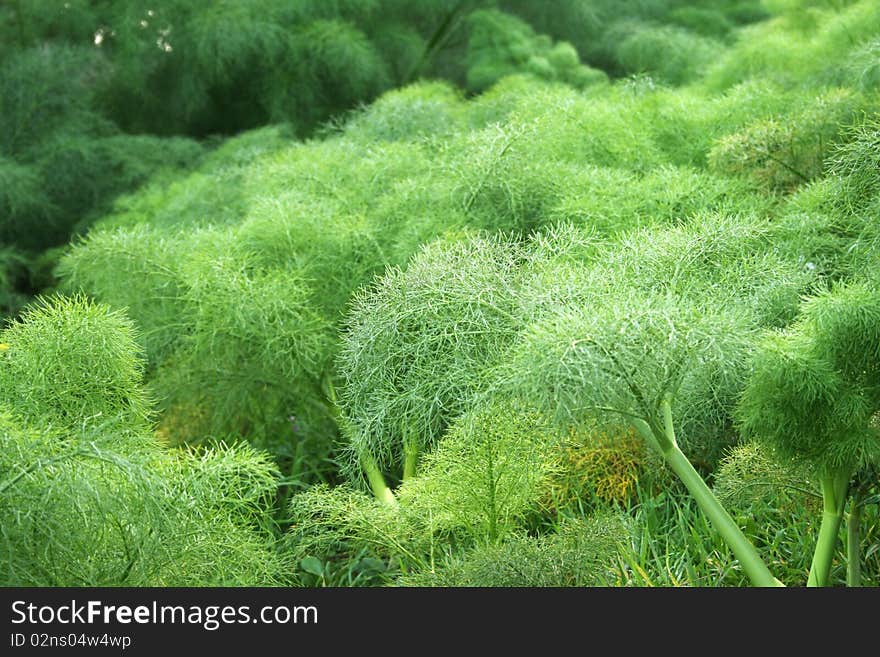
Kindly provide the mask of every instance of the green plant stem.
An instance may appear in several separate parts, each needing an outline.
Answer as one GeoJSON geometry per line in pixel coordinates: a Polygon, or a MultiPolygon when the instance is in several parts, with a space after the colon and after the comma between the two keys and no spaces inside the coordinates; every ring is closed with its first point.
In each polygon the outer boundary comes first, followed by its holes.
{"type": "Polygon", "coordinates": [[[848,472],[841,472],[823,476],[821,480],[821,486],[823,498],[823,513],[818,537],[808,578],[807,587],[813,587],[826,586],[829,578],[834,552],[837,544],[839,532],[842,523],[849,480],[850,476],[848,472]]]}
{"type": "Polygon", "coordinates": [[[375,497],[381,502],[390,506],[396,506],[397,502],[393,493],[386,483],[383,476],[374,459],[370,456],[363,456],[362,463],[375,497]]]}
{"type": "Polygon", "coordinates": [[[850,512],[847,519],[847,587],[861,587],[861,562],[860,539],[861,509],[861,494],[855,494],[852,499],[850,512]]]}
{"type": "Polygon", "coordinates": [[[406,77],[405,83],[410,83],[422,74],[423,70],[458,27],[460,18],[470,3],[469,0],[460,0],[443,19],[426,45],[419,59],[406,77]]]}
{"type": "Polygon", "coordinates": [[[664,416],[664,427],[662,432],[651,428],[649,424],[643,420],[636,420],[634,424],[641,435],[650,443],[658,447],[665,460],[683,483],[739,561],[754,586],[769,587],[784,586],[771,573],[752,544],[718,500],[678,446],[676,441],[673,427],[670,401],[668,397],[661,404],[664,416]]]}
{"type": "Polygon", "coordinates": [[[404,457],[403,480],[406,481],[415,476],[419,453],[418,442],[410,438],[404,439],[404,457]]]}

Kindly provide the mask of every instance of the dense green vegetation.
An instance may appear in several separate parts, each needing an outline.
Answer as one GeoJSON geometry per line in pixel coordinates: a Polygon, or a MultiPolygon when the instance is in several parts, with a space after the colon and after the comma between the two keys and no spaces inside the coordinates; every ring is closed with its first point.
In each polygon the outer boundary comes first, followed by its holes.
{"type": "Polygon", "coordinates": [[[18,2],[0,8],[0,309],[8,318],[0,339],[1,581],[8,585],[237,585],[598,586],[880,585],[880,279],[880,7],[872,0],[560,2],[313,2],[160,2],[18,2]]]}

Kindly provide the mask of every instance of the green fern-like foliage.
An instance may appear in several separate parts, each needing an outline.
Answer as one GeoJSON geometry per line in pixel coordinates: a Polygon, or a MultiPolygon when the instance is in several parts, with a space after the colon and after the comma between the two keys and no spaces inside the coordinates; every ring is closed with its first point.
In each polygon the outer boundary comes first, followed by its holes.
{"type": "Polygon", "coordinates": [[[789,457],[801,459],[823,472],[855,471],[877,462],[880,450],[874,419],[880,397],[876,388],[878,305],[876,289],[871,283],[853,284],[816,296],[805,304],[802,318],[786,331],[768,335],[754,358],[753,371],[739,407],[740,420],[745,433],[759,440],[765,440],[789,457]]]}
{"type": "MultiPolygon", "coordinates": [[[[291,434],[292,426],[304,426],[306,433],[330,419],[325,405],[321,407],[320,376],[326,359],[324,326],[320,313],[309,304],[310,290],[300,270],[290,266],[254,268],[246,264],[247,243],[238,232],[206,230],[198,234],[200,247],[185,260],[181,254],[192,245],[188,242],[137,227],[92,241],[77,267],[88,266],[93,259],[111,256],[124,270],[138,276],[141,294],[129,311],[150,333],[143,338],[157,372],[155,389],[164,407],[177,413],[201,407],[204,422],[180,426],[176,440],[199,439],[211,434],[254,436],[255,442],[287,454],[286,446],[298,437],[291,434]],[[192,327],[189,335],[179,330],[182,325],[192,327]],[[239,311],[229,314],[227,308],[241,305],[239,311]],[[300,422],[291,424],[290,416],[298,417],[300,422]]],[[[121,305],[128,305],[130,290],[121,290],[98,270],[90,269],[86,276],[102,276],[92,283],[111,300],[122,294],[121,305]]]]}
{"type": "Polygon", "coordinates": [[[556,440],[553,430],[540,414],[517,405],[495,404],[475,411],[459,419],[439,442],[435,450],[423,458],[416,478],[404,482],[398,496],[401,504],[427,521],[434,532],[462,536],[465,542],[494,543],[516,528],[528,511],[535,510],[540,490],[545,487],[554,467],[551,450],[556,440]]]}
{"type": "Polygon", "coordinates": [[[16,291],[25,286],[24,281],[28,276],[28,259],[14,248],[0,248],[0,323],[7,317],[15,315],[26,302],[28,297],[16,291]]]}
{"type": "Polygon", "coordinates": [[[722,8],[696,6],[688,4],[671,9],[668,15],[669,21],[675,25],[683,27],[701,35],[721,39],[727,36],[734,28],[732,17],[726,15],[722,8]]]}
{"type": "MultiPolygon", "coordinates": [[[[579,463],[592,481],[565,500],[564,513],[629,499],[637,475],[642,494],[667,483],[633,443],[632,424],[659,426],[668,401],[681,450],[707,474],[739,439],[734,409],[756,377],[755,352],[795,363],[768,369],[772,393],[790,397],[802,416],[828,411],[811,429],[848,437],[808,440],[808,459],[869,472],[874,459],[875,289],[863,278],[878,255],[876,100],[870,61],[880,27],[876,3],[638,0],[559,1],[550,12],[533,2],[222,2],[90,3],[74,1],[62,11],[46,1],[1,7],[0,222],[4,242],[0,286],[5,312],[17,312],[22,293],[49,284],[54,256],[30,253],[92,227],[61,260],[62,289],[89,294],[113,309],[78,298],[39,305],[0,336],[0,404],[8,407],[9,444],[37,443],[25,474],[9,465],[16,508],[38,508],[48,531],[12,528],[16,581],[71,581],[23,556],[70,529],[79,508],[101,508],[131,531],[104,531],[81,521],[119,561],[90,560],[81,582],[220,582],[277,582],[267,507],[291,494],[286,573],[301,583],[389,583],[397,574],[473,568],[460,582],[587,582],[586,573],[552,571],[553,554],[590,554],[521,533],[546,531],[562,437],[574,425],[606,433],[607,443],[586,446],[579,463]],[[179,569],[145,524],[207,542],[173,543],[179,569]],[[59,491],[64,517],[56,517],[32,501],[38,489],[59,491]],[[198,144],[184,137],[232,134],[271,121],[285,123],[198,144]],[[252,446],[267,447],[286,478],[279,492],[272,464],[252,446]],[[218,438],[249,440],[252,447],[217,448],[218,438]],[[361,492],[364,473],[387,505],[361,492]],[[532,557],[553,580],[521,565],[532,557]],[[347,482],[288,494],[298,485],[347,482]],[[156,492],[138,509],[134,502],[147,487],[156,492]],[[116,503],[102,491],[123,489],[116,503]]],[[[79,533],[69,559],[54,545],[55,562],[84,563],[79,533]]]]}
{"type": "Polygon", "coordinates": [[[708,72],[705,81],[714,88],[728,88],[756,75],[788,85],[826,81],[836,84],[856,85],[865,69],[860,65],[850,66],[849,62],[864,61],[864,51],[875,37],[880,20],[880,12],[874,2],[825,3],[811,6],[808,1],[789,3],[788,7],[773,7],[771,19],[748,27],[742,32],[742,36],[708,72]]]}
{"type": "MultiPolygon", "coordinates": [[[[769,11],[757,0],[641,0],[624,4],[611,0],[593,0],[586,2],[567,0],[554,3],[554,11],[546,11],[541,6],[527,0],[505,0],[499,4],[503,9],[524,19],[539,33],[549,34],[573,44],[586,62],[616,76],[631,74],[638,71],[626,69],[618,52],[623,39],[611,39],[607,36],[613,33],[633,36],[635,25],[645,29],[645,41],[657,41],[656,37],[665,33],[682,42],[684,36],[696,37],[696,48],[690,43],[684,42],[685,49],[695,55],[707,41],[699,37],[723,40],[732,39],[737,27],[766,19],[769,11]]],[[[659,38],[661,49],[669,43],[669,36],[659,38]]],[[[648,63],[652,68],[669,63],[656,61],[648,63]]],[[[674,60],[678,59],[678,54],[666,52],[674,60]]],[[[689,65],[679,59],[679,64],[689,65]]]]}
{"type": "Polygon", "coordinates": [[[404,270],[393,270],[355,301],[339,359],[342,382],[339,401],[347,420],[345,427],[354,462],[371,457],[381,469],[392,470],[402,466],[405,446],[411,443],[421,452],[431,447],[456,417],[462,414],[485,386],[483,373],[517,329],[516,299],[512,293],[517,262],[516,251],[496,237],[477,238],[468,242],[440,241],[425,248],[404,270]]]}
{"type": "MultiPolygon", "coordinates": [[[[335,113],[353,106],[359,101],[372,98],[389,85],[389,76],[384,63],[366,35],[351,24],[335,21],[317,21],[307,26],[296,35],[292,55],[307,64],[306,74],[309,78],[312,97],[305,101],[311,101],[325,112],[335,113]]],[[[309,110],[301,100],[299,113],[308,117],[309,110]]]]}
{"type": "Polygon", "coordinates": [[[0,528],[5,547],[1,559],[4,586],[121,586],[268,585],[280,583],[285,569],[273,550],[273,537],[266,520],[275,483],[273,465],[264,457],[246,449],[223,448],[199,455],[167,452],[144,433],[130,434],[121,425],[57,432],[24,424],[5,414],[0,428],[3,456],[0,460],[0,485],[4,518],[0,528]]]}
{"type": "Polygon", "coordinates": [[[155,440],[148,420],[151,409],[141,382],[142,365],[130,322],[121,314],[79,298],[42,300],[0,334],[0,377],[2,393],[0,420],[0,487],[3,511],[0,531],[5,548],[1,557],[4,586],[59,586],[269,584],[282,582],[284,567],[274,550],[270,511],[276,488],[277,469],[268,457],[246,447],[219,446],[198,452],[171,451],[155,440]]]}
{"type": "Polygon", "coordinates": [[[648,477],[644,476],[649,467],[649,455],[643,443],[631,428],[618,429],[610,431],[579,429],[573,427],[562,445],[557,457],[559,464],[550,484],[544,505],[549,512],[603,505],[627,505],[635,499],[637,487],[648,491],[648,477]]]}
{"type": "Polygon", "coordinates": [[[848,91],[836,90],[820,96],[805,109],[792,115],[760,121],[740,132],[727,135],[709,153],[709,167],[722,172],[751,176],[758,184],[777,190],[788,189],[818,177],[823,171],[825,162],[836,142],[840,140],[842,131],[863,107],[861,99],[848,91]]]}
{"type": "Polygon", "coordinates": [[[851,82],[857,90],[864,92],[871,92],[880,89],[880,65],[877,60],[880,56],[880,39],[874,38],[863,43],[846,62],[842,76],[847,82],[851,82]]]}
{"type": "Polygon", "coordinates": [[[618,516],[606,515],[579,521],[566,521],[555,533],[535,538],[522,534],[511,536],[504,543],[477,547],[430,570],[415,571],[400,578],[403,586],[484,587],[577,587],[606,585],[610,578],[608,573],[621,545],[626,542],[630,530],[626,519],[618,516]]]}
{"type": "Polygon", "coordinates": [[[356,139],[373,140],[409,140],[434,137],[447,137],[459,129],[465,114],[462,100],[459,93],[449,84],[437,82],[425,82],[411,85],[385,94],[375,102],[352,117],[345,127],[346,133],[356,139]]]}
{"type": "Polygon", "coordinates": [[[732,439],[729,405],[734,402],[745,377],[746,337],[763,325],[777,325],[795,314],[800,295],[813,276],[775,255],[770,237],[760,222],[752,224],[700,217],[699,230],[659,229],[629,235],[612,249],[578,257],[560,258],[559,246],[567,245],[564,232],[543,244],[533,266],[534,283],[526,286],[522,295],[536,299],[539,311],[526,329],[521,332],[500,378],[509,380],[526,398],[545,401],[568,424],[613,409],[626,414],[653,417],[665,393],[673,393],[678,403],[679,437],[697,459],[716,460],[723,445],[732,439]]]}
{"type": "MultiPolygon", "coordinates": [[[[292,6],[277,0],[264,0],[244,6],[224,1],[196,9],[179,0],[163,0],[147,8],[127,2],[105,7],[78,7],[78,17],[92,32],[72,30],[62,33],[65,40],[94,42],[98,52],[113,63],[112,74],[99,86],[99,106],[127,131],[147,131],[163,134],[184,132],[199,136],[217,132],[229,133],[277,120],[288,120],[305,132],[342,110],[349,109],[388,88],[426,74],[459,81],[465,79],[464,41],[472,16],[491,11],[508,19],[497,34],[523,33],[540,45],[533,62],[523,61],[538,73],[549,71],[579,85],[604,77],[600,72],[581,66],[574,48],[551,49],[552,37],[539,37],[526,22],[496,10],[480,9],[485,3],[423,2],[417,6],[392,0],[364,3],[299,2],[292,6]]],[[[49,31],[38,16],[19,12],[7,28],[14,34],[14,21],[20,19],[31,35],[49,31]]],[[[495,53],[499,70],[508,64],[507,48],[495,53]]],[[[45,14],[53,13],[50,7],[42,7],[45,14]]]]}
{"type": "Polygon", "coordinates": [[[858,215],[875,204],[880,193],[880,178],[877,174],[878,162],[878,147],[880,147],[880,119],[874,114],[851,127],[845,139],[832,154],[830,158],[830,167],[835,180],[839,185],[834,201],[842,215],[858,215]]]}
{"type": "Polygon", "coordinates": [[[0,107],[4,128],[0,143],[0,152],[14,157],[28,151],[48,134],[63,128],[83,134],[95,134],[107,129],[109,123],[91,108],[93,94],[90,79],[100,74],[101,59],[87,49],[68,46],[47,45],[43,47],[19,51],[0,66],[0,87],[3,91],[0,107]]]}
{"type": "Polygon", "coordinates": [[[438,231],[442,208],[433,208],[424,218],[428,227],[402,226],[416,207],[426,208],[425,192],[414,190],[413,198],[394,198],[395,184],[413,173],[413,165],[425,159],[419,148],[406,145],[388,147],[393,159],[381,161],[383,175],[377,178],[373,153],[359,142],[337,140],[318,145],[290,145],[274,130],[266,131],[263,139],[253,135],[225,146],[185,183],[167,180],[120,205],[120,211],[63,261],[60,271],[73,289],[84,289],[115,305],[124,306],[144,329],[143,340],[162,408],[178,407],[184,415],[203,415],[209,422],[191,425],[181,437],[197,439],[208,433],[239,434],[287,455],[301,439],[326,456],[335,432],[329,385],[336,330],[354,288],[369,281],[398,250],[408,255],[426,232],[438,231]],[[120,286],[118,276],[137,278],[131,287],[120,286]],[[240,312],[228,313],[226,309],[242,304],[240,312]],[[344,193],[335,189],[345,178],[344,193]],[[218,184],[227,192],[214,193],[218,184]]]}
{"type": "Polygon", "coordinates": [[[762,504],[786,506],[793,511],[809,497],[819,497],[814,482],[814,473],[802,462],[798,463],[782,457],[766,444],[755,442],[746,442],[732,448],[722,461],[717,471],[713,490],[724,504],[733,510],[745,510],[762,504]]]}
{"type": "Polygon", "coordinates": [[[0,373],[0,401],[7,407],[15,408],[28,422],[69,429],[85,423],[100,422],[119,416],[125,424],[133,426],[143,425],[149,417],[150,405],[140,385],[143,371],[132,324],[119,312],[110,311],[106,306],[96,306],[82,298],[42,299],[26,311],[21,319],[9,325],[0,335],[0,342],[7,344],[0,373]]]}
{"type": "Polygon", "coordinates": [[[666,83],[681,84],[694,80],[702,74],[721,52],[721,44],[712,38],[699,35],[685,29],[669,25],[657,26],[648,24],[620,22],[604,37],[613,43],[614,58],[621,69],[632,74],[648,74],[666,83]]]}
{"type": "Polygon", "coordinates": [[[396,505],[390,506],[347,484],[332,488],[321,484],[292,496],[288,507],[290,527],[285,540],[285,551],[298,566],[297,577],[308,579],[302,560],[315,560],[322,564],[322,576],[341,560],[371,559],[383,563],[386,578],[398,571],[426,570],[441,555],[458,554],[469,546],[494,544],[523,529],[530,513],[536,511],[554,469],[552,451],[557,441],[553,430],[539,414],[520,404],[494,403],[461,417],[439,441],[435,451],[423,456],[415,473],[398,488],[396,505]]]}
{"type": "Polygon", "coordinates": [[[382,563],[385,570],[395,573],[397,569],[417,567],[430,558],[432,536],[420,523],[403,509],[388,507],[365,492],[344,484],[332,488],[324,484],[318,484],[291,497],[288,509],[289,528],[282,546],[294,569],[294,575],[299,581],[309,582],[309,571],[303,568],[304,560],[317,560],[323,571],[331,571],[334,565],[365,558],[382,563]]]}
{"type": "Polygon", "coordinates": [[[201,146],[187,139],[162,140],[154,137],[120,135],[118,129],[95,108],[96,82],[107,74],[107,65],[95,51],[86,47],[49,43],[18,51],[0,65],[0,113],[3,128],[0,146],[0,240],[32,250],[39,250],[65,242],[75,229],[84,229],[96,213],[106,211],[112,198],[144,182],[157,171],[192,166],[201,154],[201,146]]]}
{"type": "MultiPolygon", "coordinates": [[[[802,294],[821,276],[842,277],[869,261],[870,223],[833,210],[829,198],[838,182],[822,179],[828,134],[844,145],[855,138],[835,124],[875,101],[817,69],[796,88],[759,67],[734,85],[709,82],[675,89],[643,76],[581,89],[520,71],[467,100],[442,81],[418,81],[332,122],[307,142],[291,139],[303,126],[269,127],[242,135],[205,154],[191,175],[153,179],[141,192],[119,199],[113,211],[63,258],[59,271],[68,290],[81,290],[128,312],[138,326],[148,359],[148,378],[161,410],[163,435],[197,442],[210,434],[243,436],[305,469],[304,480],[335,479],[336,439],[344,434],[350,471],[368,454],[393,481],[401,474],[409,441],[425,453],[490,388],[503,388],[490,368],[524,341],[524,327],[561,325],[593,308],[625,304],[610,314],[640,313],[637,305],[683,313],[680,327],[703,315],[709,298],[753,330],[790,323],[802,294]],[[797,197],[783,197],[794,185],[779,172],[779,196],[746,171],[706,170],[714,146],[792,116],[815,182],[799,185],[797,197]],[[473,289],[480,289],[502,313],[474,302],[473,289]],[[550,237],[559,232],[578,245],[570,249],[550,237]],[[853,234],[866,233],[856,249],[850,242],[853,234]]],[[[716,370],[707,385],[684,386],[695,401],[676,409],[682,440],[713,462],[736,436],[729,413],[742,379],[742,360],[731,357],[738,365],[716,370]]],[[[291,8],[273,4],[261,19],[291,26],[287,39],[316,25],[321,37],[302,45],[335,52],[332,30],[357,30],[353,45],[380,49],[373,36],[382,16],[398,27],[400,4],[304,3],[291,8]]],[[[421,75],[449,63],[441,49],[464,49],[468,10],[454,16],[455,34],[429,34],[448,16],[438,4],[419,5],[418,29],[427,48],[435,36],[447,45],[426,56],[421,75]]],[[[631,8],[642,25],[663,25],[681,3],[649,2],[631,8]]],[[[500,8],[555,36],[557,31],[524,4],[510,2],[500,8]]],[[[734,25],[750,21],[747,3],[725,3],[716,7],[734,25]]],[[[617,21],[612,3],[594,3],[602,25],[617,21]]],[[[803,33],[804,26],[781,20],[771,26],[783,35],[803,33]]],[[[104,41],[105,54],[123,44],[121,32],[104,41]]],[[[588,11],[562,2],[559,15],[588,11]]],[[[234,79],[216,71],[209,76],[212,85],[234,79]]],[[[840,63],[852,54],[845,48],[828,54],[840,63]]],[[[807,44],[823,52],[827,42],[818,36],[807,44]]],[[[186,46],[172,43],[171,63],[186,46]]],[[[195,11],[174,21],[202,20],[195,11]]],[[[237,18],[256,21],[247,8],[237,18]]]]}
{"type": "Polygon", "coordinates": [[[36,167],[23,165],[10,158],[0,157],[0,222],[0,233],[3,243],[12,244],[31,241],[30,236],[37,226],[50,231],[54,229],[56,210],[49,196],[42,187],[43,182],[36,167]]]}
{"type": "Polygon", "coordinates": [[[723,431],[723,414],[688,411],[690,404],[703,405],[706,399],[719,398],[724,387],[733,385],[741,369],[737,362],[744,347],[738,343],[749,330],[735,318],[724,314],[708,314],[688,304],[671,304],[666,300],[637,297],[616,298],[605,301],[615,310],[598,313],[570,308],[544,318],[525,331],[511,365],[513,383],[526,396],[545,400],[565,421],[576,422],[586,416],[605,414],[605,409],[657,421],[662,395],[674,392],[684,415],[694,415],[707,423],[712,418],[722,423],[713,432],[723,431]]]}

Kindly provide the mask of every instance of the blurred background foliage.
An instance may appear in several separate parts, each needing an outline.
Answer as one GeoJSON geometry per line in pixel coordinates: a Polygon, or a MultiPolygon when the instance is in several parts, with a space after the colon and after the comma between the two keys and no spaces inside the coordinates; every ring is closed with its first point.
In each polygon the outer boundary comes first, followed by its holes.
{"type": "MultiPolygon", "coordinates": [[[[616,76],[648,71],[659,61],[657,48],[677,49],[663,30],[675,30],[680,39],[723,39],[737,24],[761,18],[761,12],[743,10],[743,3],[705,3],[706,9],[675,1],[631,4],[621,13],[610,2],[556,1],[538,11],[534,3],[469,0],[433,0],[411,3],[394,0],[262,0],[245,3],[217,0],[195,3],[178,0],[10,0],[0,5],[0,241],[32,253],[63,243],[107,209],[115,196],[133,189],[157,173],[195,167],[216,139],[269,124],[288,124],[292,134],[305,138],[323,123],[379,96],[383,92],[421,78],[442,78],[471,92],[481,92],[503,77],[517,72],[583,87],[616,76]],[[617,50],[613,27],[625,22],[630,40],[660,29],[659,45],[633,43],[617,50]],[[713,23],[712,36],[701,36],[713,23]]],[[[41,280],[19,280],[15,288],[26,293],[40,287],[41,280]]],[[[675,67],[699,67],[701,63],[686,55],[675,67]]],[[[668,81],[682,81],[684,73],[675,69],[668,81]]],[[[16,308],[7,300],[6,313],[16,308]]]]}

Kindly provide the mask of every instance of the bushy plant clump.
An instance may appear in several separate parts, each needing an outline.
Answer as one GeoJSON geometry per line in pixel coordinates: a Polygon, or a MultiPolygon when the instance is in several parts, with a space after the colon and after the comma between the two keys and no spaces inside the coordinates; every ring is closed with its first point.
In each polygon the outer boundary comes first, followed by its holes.
{"type": "Polygon", "coordinates": [[[2,342],[7,345],[0,375],[0,403],[12,408],[25,420],[68,429],[76,427],[83,421],[107,421],[117,417],[124,425],[145,426],[149,418],[150,404],[141,386],[142,365],[134,338],[134,327],[123,315],[104,306],[93,305],[81,298],[42,300],[27,308],[21,320],[11,323],[3,332],[2,342]]]}
{"type": "Polygon", "coordinates": [[[96,214],[106,212],[112,197],[143,184],[156,170],[185,168],[198,160],[203,148],[196,143],[184,138],[165,140],[154,137],[123,134],[94,107],[94,80],[107,73],[99,55],[82,46],[48,44],[16,52],[0,64],[0,116],[2,120],[0,143],[0,241],[34,251],[64,243],[77,226],[82,226],[96,214]]]}
{"type": "MultiPolygon", "coordinates": [[[[0,13],[0,38],[9,52],[36,51],[46,42],[53,47],[79,49],[104,69],[92,82],[85,104],[129,133],[182,134],[199,137],[217,133],[232,134],[271,122],[288,121],[304,131],[395,86],[423,77],[443,78],[479,92],[507,73],[521,72],[583,86],[608,77],[599,68],[616,75],[642,71],[644,60],[618,53],[630,47],[609,36],[621,25],[633,25],[631,37],[644,40],[669,31],[680,46],[729,36],[734,26],[761,18],[760,13],[742,12],[737,3],[691,8],[676,0],[633,4],[622,10],[612,2],[558,2],[549,13],[522,2],[421,2],[417,5],[390,0],[334,3],[263,0],[243,6],[227,2],[197,8],[179,0],[160,0],[148,8],[131,1],[100,5],[75,1],[59,7],[50,3],[12,4],[0,13]]],[[[675,54],[661,46],[659,54],[675,54]]]]}
{"type": "MultiPolygon", "coordinates": [[[[451,244],[470,228],[533,231],[565,220],[606,236],[637,227],[675,223],[704,211],[749,212],[767,208],[767,201],[741,182],[714,176],[689,166],[650,166],[649,161],[663,162],[667,145],[636,129],[644,113],[669,110],[664,96],[659,103],[618,89],[592,99],[579,96],[565,87],[521,79],[506,98],[503,85],[467,104],[433,84],[414,86],[386,98],[322,141],[288,145],[277,131],[267,130],[232,141],[206,159],[204,166],[184,180],[159,182],[118,204],[115,212],[65,259],[60,270],[69,289],[81,289],[123,308],[142,326],[152,381],[163,409],[178,408],[185,416],[213,418],[207,427],[194,422],[187,433],[191,439],[207,432],[236,432],[277,450],[292,439],[288,417],[295,416],[311,427],[313,455],[323,458],[333,437],[332,394],[338,331],[353,293],[387,265],[403,266],[426,242],[447,232],[451,244]],[[639,111],[629,119],[613,109],[621,101],[639,111]],[[428,131],[425,112],[439,113],[442,121],[428,131]]],[[[459,280],[460,296],[479,282],[459,280]]],[[[390,295],[398,284],[388,280],[390,295]]]]}
{"type": "Polygon", "coordinates": [[[351,443],[355,460],[368,459],[381,469],[403,468],[406,452],[420,453],[431,447],[456,417],[463,414],[486,386],[485,372],[518,329],[515,287],[518,256],[515,245],[491,238],[477,237],[467,242],[433,243],[418,254],[405,270],[391,270],[372,288],[355,300],[340,357],[340,369],[343,379],[339,400],[347,418],[345,429],[351,443]]]}
{"type": "Polygon", "coordinates": [[[20,291],[27,288],[27,284],[29,259],[16,249],[9,247],[3,247],[0,251],[0,321],[11,315],[16,314],[27,301],[27,296],[20,291]]]}
{"type": "Polygon", "coordinates": [[[460,418],[439,438],[435,449],[413,462],[395,493],[370,495],[346,485],[329,488],[322,484],[290,498],[287,544],[298,566],[297,573],[302,580],[319,562],[321,575],[332,573],[341,559],[354,563],[365,558],[381,563],[377,575],[390,581],[399,574],[424,571],[470,547],[501,544],[525,530],[534,515],[543,512],[541,503],[555,475],[559,437],[540,415],[522,402],[484,406],[460,418]]]}
{"type": "MultiPolygon", "coordinates": [[[[272,123],[285,124],[292,134],[309,135],[321,124],[375,98],[382,92],[425,75],[464,83],[467,63],[447,68],[437,60],[442,51],[453,54],[446,62],[464,62],[470,13],[479,14],[480,3],[423,2],[416,6],[391,0],[365,3],[285,2],[266,0],[243,7],[227,1],[198,7],[179,0],[161,0],[146,8],[137,2],[93,3],[16,2],[0,7],[0,241],[28,251],[28,259],[85,231],[96,217],[106,213],[114,199],[163,173],[174,174],[197,165],[216,134],[230,135],[272,123]]],[[[566,44],[547,50],[552,37],[537,35],[514,15],[495,12],[502,18],[504,38],[524,30],[539,47],[539,59],[567,81],[605,75],[582,66],[576,49],[566,44]]],[[[55,284],[43,275],[31,275],[28,281],[14,279],[10,293],[23,298],[55,284]]],[[[507,66],[506,54],[490,49],[480,59],[488,68],[507,66]]]]}
{"type": "Polygon", "coordinates": [[[0,334],[0,491],[2,550],[0,565],[5,586],[123,586],[268,585],[281,583],[285,575],[283,560],[276,551],[270,513],[276,489],[277,471],[270,459],[248,447],[219,445],[198,451],[169,450],[156,440],[149,421],[150,406],[140,380],[142,367],[130,322],[118,312],[80,298],[43,300],[0,334]]]}
{"type": "MultiPolygon", "coordinates": [[[[292,142],[289,129],[267,128],[229,141],[182,180],[158,179],[116,207],[64,258],[59,270],[67,290],[80,290],[127,312],[139,328],[150,392],[159,400],[161,435],[172,443],[209,441],[212,435],[241,437],[270,450],[294,486],[327,483],[291,496],[287,548],[300,583],[391,582],[398,573],[436,573],[448,562],[449,582],[538,581],[485,572],[493,559],[513,566],[531,554],[589,554],[553,537],[553,522],[616,502],[638,517],[649,495],[675,475],[696,501],[670,488],[670,498],[682,503],[681,529],[708,539],[673,576],[653,569],[647,534],[617,554],[607,581],[631,583],[656,575],[701,583],[796,583],[796,569],[775,574],[785,558],[770,550],[770,535],[741,527],[744,515],[731,514],[706,482],[729,451],[746,435],[812,461],[827,502],[809,582],[826,584],[834,576],[834,540],[847,511],[848,530],[862,531],[876,465],[872,396],[875,282],[864,273],[877,259],[876,93],[854,72],[878,32],[871,2],[855,2],[802,13],[770,7],[776,18],[742,32],[737,41],[727,27],[757,16],[750,4],[641,3],[585,60],[638,76],[583,86],[552,67],[558,47],[497,9],[453,18],[471,25],[472,70],[486,76],[476,97],[466,98],[444,82],[419,82],[327,126],[313,140],[292,142]],[[614,445],[588,446],[590,485],[566,504],[546,507],[557,491],[563,438],[572,426],[626,439],[614,445]],[[804,48],[803,66],[789,72],[757,53],[760,38],[789,54],[786,38],[804,48]],[[657,52],[686,40],[701,55],[656,70],[657,52]],[[636,436],[653,457],[622,448],[636,436]],[[701,560],[714,565],[698,576],[692,568],[701,560]],[[852,48],[833,37],[852,32],[852,48]]],[[[335,17],[320,16],[307,46],[331,53],[335,17]]],[[[610,26],[611,4],[594,3],[596,24],[610,26]]],[[[586,582],[579,573],[565,571],[554,582],[586,582]]],[[[847,553],[848,564],[867,565],[864,555],[847,553]]],[[[769,526],[784,520],[763,508],[769,526]]],[[[439,49],[427,56],[445,67],[439,49]]]]}
{"type": "Polygon", "coordinates": [[[855,283],[819,295],[805,305],[802,317],[784,332],[768,334],[755,358],[754,371],[740,408],[744,429],[748,434],[767,440],[788,456],[797,456],[823,471],[852,470],[869,466],[877,460],[880,448],[874,427],[874,417],[878,403],[875,379],[877,364],[878,297],[875,283],[855,283]]]}
{"type": "Polygon", "coordinates": [[[770,19],[745,28],[741,37],[706,75],[704,82],[714,88],[728,88],[756,76],[773,80],[789,88],[799,85],[827,84],[860,88],[870,84],[871,60],[866,58],[880,26],[880,11],[874,2],[822,3],[818,5],[806,0],[778,4],[770,19]]]}
{"type": "Polygon", "coordinates": [[[841,138],[841,133],[862,109],[863,101],[856,95],[844,90],[833,90],[813,100],[803,111],[759,121],[738,132],[720,139],[709,154],[710,168],[724,172],[750,176],[760,185],[776,190],[790,188],[810,181],[820,175],[833,147],[841,138]]]}
{"type": "MultiPolygon", "coordinates": [[[[196,7],[180,0],[161,0],[146,8],[136,2],[13,3],[0,9],[2,128],[0,134],[0,207],[0,239],[35,252],[64,242],[106,211],[113,199],[160,173],[196,166],[206,145],[192,142],[281,122],[302,137],[390,89],[421,79],[440,79],[480,92],[510,73],[587,88],[617,76],[648,73],[665,82],[678,83],[695,77],[706,59],[734,36],[736,27],[767,16],[752,2],[681,2],[673,0],[629,4],[622,10],[616,3],[564,1],[545,13],[525,2],[420,2],[417,6],[392,0],[336,3],[263,0],[244,7],[228,2],[196,7]]],[[[870,42],[858,42],[846,80],[857,80],[863,90],[871,89],[870,42]]],[[[13,290],[25,295],[55,283],[40,274],[13,290]]]]}

